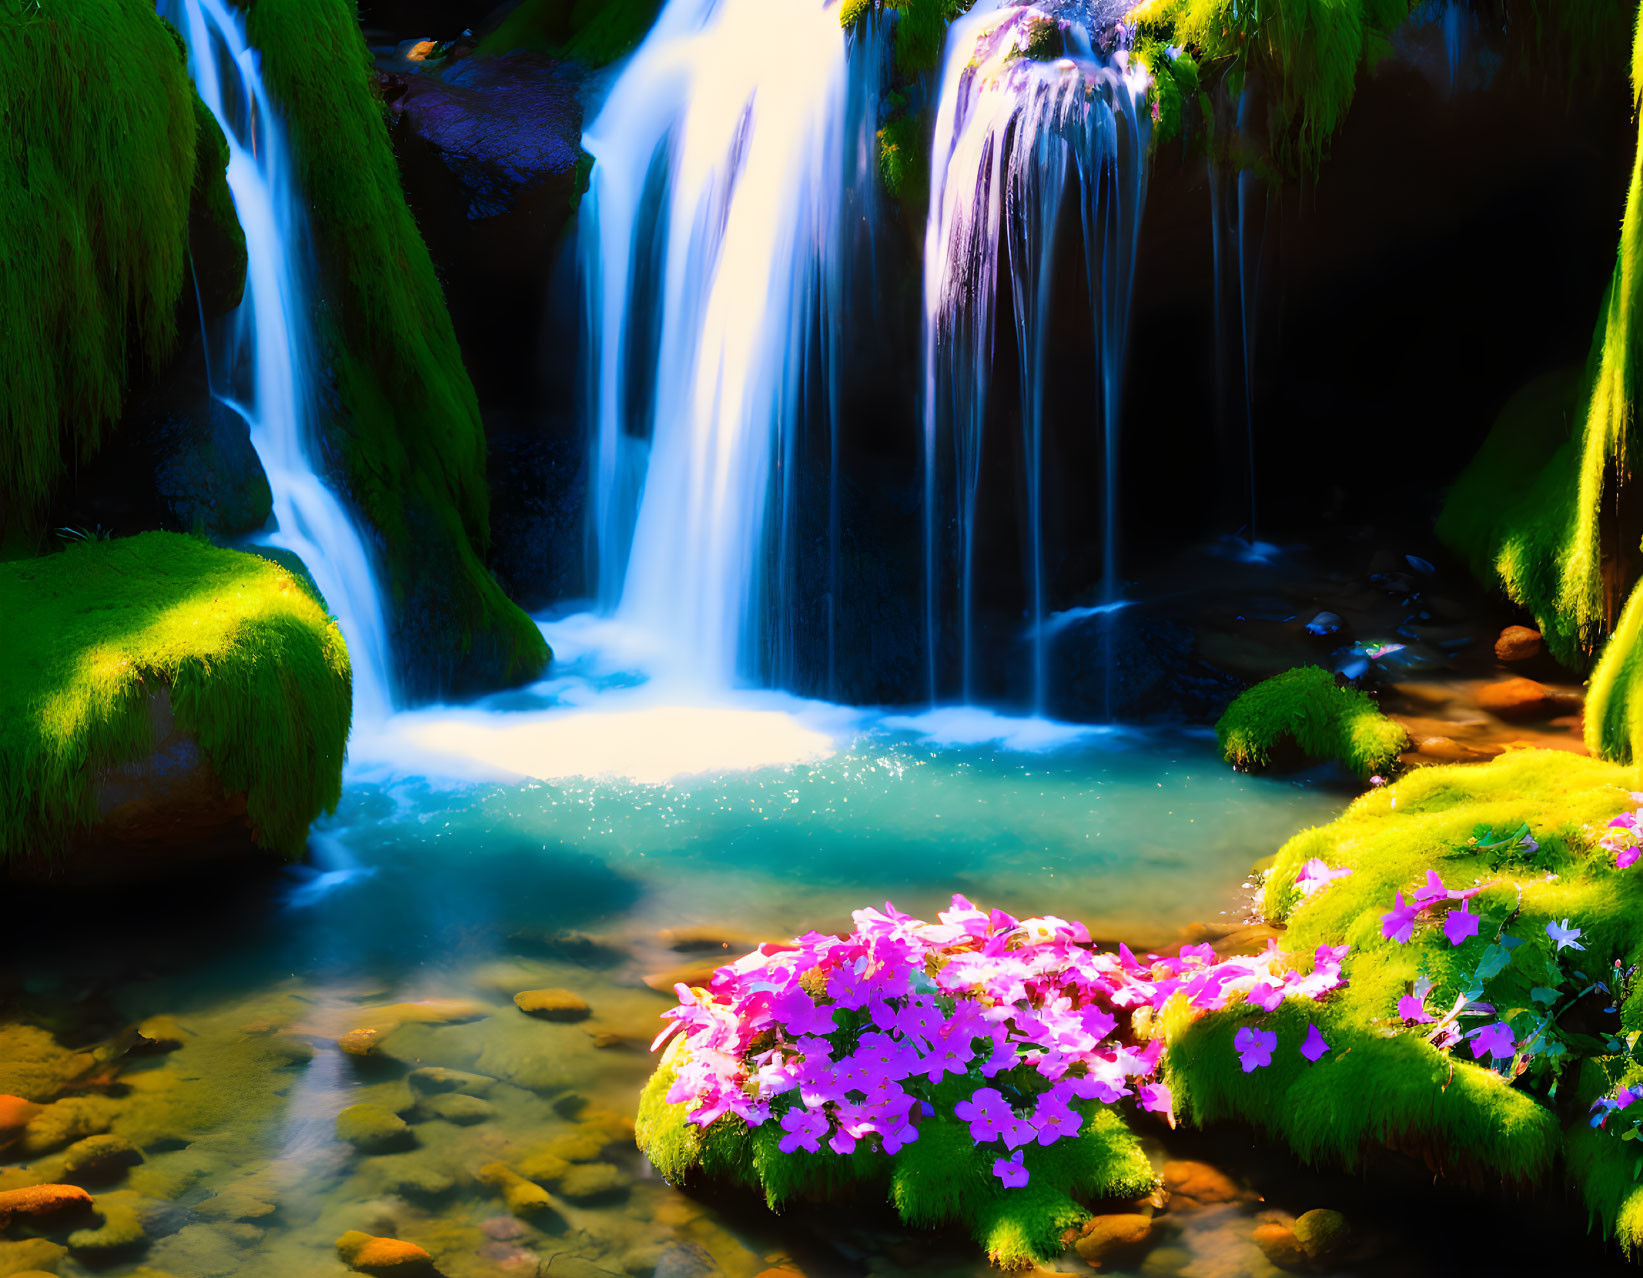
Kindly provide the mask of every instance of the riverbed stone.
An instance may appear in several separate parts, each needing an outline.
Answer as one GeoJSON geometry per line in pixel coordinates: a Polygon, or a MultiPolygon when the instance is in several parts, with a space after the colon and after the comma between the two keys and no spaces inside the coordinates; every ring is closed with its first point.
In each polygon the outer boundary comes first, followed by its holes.
{"type": "Polygon", "coordinates": [[[431,1066],[414,1069],[405,1077],[410,1089],[422,1097],[448,1093],[458,1093],[473,1097],[489,1096],[496,1080],[488,1076],[439,1066],[431,1066]]]}
{"type": "Polygon", "coordinates": [[[626,1194],[631,1186],[631,1178],[611,1163],[591,1162],[570,1167],[560,1180],[557,1191],[564,1197],[578,1203],[596,1202],[626,1194]]]}
{"type": "Polygon", "coordinates": [[[1346,1218],[1340,1212],[1328,1209],[1314,1209],[1303,1214],[1295,1221],[1294,1232],[1309,1258],[1316,1262],[1326,1261],[1343,1253],[1351,1243],[1351,1230],[1346,1218]]]}
{"type": "Polygon", "coordinates": [[[140,1196],[129,1190],[97,1196],[95,1207],[102,1219],[99,1225],[74,1231],[67,1238],[68,1247],[75,1253],[100,1259],[140,1250],[147,1246],[149,1240],[139,1210],[140,1196]]]}
{"type": "Polygon", "coordinates": [[[1309,1258],[1291,1226],[1278,1223],[1262,1223],[1253,1230],[1252,1239],[1271,1263],[1281,1269],[1293,1271],[1303,1271],[1310,1268],[1309,1258]]]}
{"type": "Polygon", "coordinates": [[[656,1265],[654,1278],[721,1278],[723,1271],[708,1251],[697,1242],[672,1243],[663,1252],[656,1265]]]}
{"type": "Polygon", "coordinates": [[[1519,625],[1512,625],[1503,629],[1494,643],[1495,658],[1504,663],[1517,663],[1532,660],[1540,655],[1543,650],[1543,638],[1538,630],[1519,625]]]}
{"type": "Polygon", "coordinates": [[[431,1097],[421,1101],[421,1107],[434,1117],[459,1125],[469,1125],[485,1121],[495,1116],[495,1108],[487,1100],[457,1092],[452,1092],[431,1097]]]}
{"type": "Polygon", "coordinates": [[[52,1273],[57,1265],[68,1253],[68,1248],[44,1238],[31,1238],[17,1241],[0,1240],[0,1275],[20,1275],[32,1272],[43,1272],[52,1273]]]}
{"type": "Polygon", "coordinates": [[[1558,704],[1553,691],[1537,681],[1518,676],[1488,684],[1478,690],[1476,697],[1479,706],[1499,718],[1514,721],[1522,721],[1547,718],[1557,710],[1558,704]]]}
{"type": "Polygon", "coordinates": [[[338,1138],[365,1153],[381,1153],[407,1149],[414,1141],[414,1136],[409,1126],[395,1113],[383,1106],[366,1102],[347,1107],[337,1115],[336,1128],[338,1138]]]}
{"type": "Polygon", "coordinates": [[[131,1142],[117,1135],[105,1133],[86,1138],[70,1146],[63,1154],[63,1165],[66,1173],[79,1179],[100,1180],[115,1178],[128,1168],[140,1164],[143,1160],[142,1155],[131,1142]]]}
{"type": "Polygon", "coordinates": [[[545,1189],[500,1162],[492,1162],[480,1168],[478,1174],[481,1181],[499,1189],[507,1206],[515,1215],[528,1219],[551,1215],[557,1211],[554,1201],[545,1189]]]}
{"type": "Polygon", "coordinates": [[[86,1190],[78,1186],[65,1184],[44,1184],[0,1191],[0,1230],[14,1217],[48,1217],[70,1212],[88,1210],[92,1205],[92,1197],[86,1190]]]}
{"type": "Polygon", "coordinates": [[[557,1022],[572,1022],[586,1019],[592,1013],[588,1003],[571,991],[559,988],[548,988],[517,992],[513,1000],[520,1010],[539,1019],[557,1022]]]}
{"type": "Polygon", "coordinates": [[[360,1272],[373,1275],[410,1275],[434,1273],[433,1257],[425,1249],[403,1240],[370,1235],[358,1230],[345,1233],[335,1241],[337,1252],[344,1262],[360,1272]]]}
{"type": "Polygon", "coordinates": [[[1161,1174],[1164,1184],[1173,1198],[1185,1200],[1185,1205],[1205,1206],[1236,1201],[1243,1196],[1237,1186],[1227,1175],[1208,1163],[1192,1160],[1173,1160],[1164,1164],[1161,1174]]]}
{"type": "Polygon", "coordinates": [[[1086,1222],[1080,1235],[1073,1244],[1080,1257],[1092,1265],[1100,1265],[1119,1258],[1133,1256],[1151,1241],[1155,1227],[1152,1217],[1138,1213],[1118,1213],[1096,1216],[1086,1222]]]}

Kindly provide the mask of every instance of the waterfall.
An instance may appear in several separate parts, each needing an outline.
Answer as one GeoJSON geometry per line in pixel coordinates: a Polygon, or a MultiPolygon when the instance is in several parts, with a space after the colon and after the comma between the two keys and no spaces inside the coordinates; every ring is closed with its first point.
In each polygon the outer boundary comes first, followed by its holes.
{"type": "Polygon", "coordinates": [[[264,543],[294,553],[308,570],[345,637],[352,667],[355,724],[381,722],[394,708],[386,628],[370,554],[356,522],[321,477],[313,395],[317,364],[306,246],[310,242],[293,160],[278,111],[261,79],[258,53],[248,44],[242,11],[229,0],[164,0],[161,8],[183,35],[197,91],[227,136],[230,158],[226,177],[246,242],[248,269],[244,298],[230,321],[226,364],[230,377],[214,389],[223,402],[243,415],[273,493],[274,526],[264,543]]]}
{"type": "Polygon", "coordinates": [[[1103,432],[1104,603],[1121,598],[1118,507],[1121,398],[1139,227],[1145,196],[1152,120],[1145,103],[1148,78],[1121,51],[1096,52],[1087,5],[984,3],[948,32],[934,144],[924,267],[923,409],[925,496],[925,615],[930,699],[938,699],[944,558],[937,529],[955,526],[960,690],[967,701],[973,693],[975,550],[983,439],[994,350],[995,300],[1001,266],[1009,271],[1019,359],[1033,710],[1042,712],[1047,692],[1046,572],[1043,548],[1043,467],[1044,391],[1057,229],[1065,194],[1076,178],[1095,342],[1095,409],[1091,415],[1103,432]],[[939,494],[943,438],[949,441],[953,488],[950,516],[939,494]]]}
{"type": "MultiPolygon", "coordinates": [[[[652,32],[626,65],[582,141],[594,161],[580,219],[591,424],[591,567],[600,607],[658,640],[679,677],[711,688],[741,679],[778,680],[790,664],[791,562],[798,553],[796,514],[809,431],[827,429],[829,458],[837,458],[837,384],[853,263],[876,179],[874,142],[885,47],[877,16],[844,31],[836,4],[818,0],[668,0],[652,32]]],[[[827,521],[836,544],[839,496],[831,490],[827,521]]]]}

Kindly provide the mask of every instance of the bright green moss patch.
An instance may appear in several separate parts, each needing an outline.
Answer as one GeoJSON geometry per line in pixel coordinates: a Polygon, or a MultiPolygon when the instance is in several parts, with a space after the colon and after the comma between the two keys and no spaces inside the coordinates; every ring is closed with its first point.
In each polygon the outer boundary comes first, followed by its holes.
{"type": "MultiPolygon", "coordinates": [[[[1424,1007],[1439,1017],[1462,997],[1502,935],[1512,940],[1490,995],[1518,980],[1528,987],[1555,961],[1600,979],[1643,958],[1643,870],[1617,870],[1613,852],[1595,846],[1610,819],[1635,807],[1636,769],[1561,752],[1516,750],[1486,764],[1419,768],[1395,785],[1360,796],[1335,823],[1297,835],[1281,850],[1266,882],[1265,910],[1271,922],[1289,924],[1283,947],[1295,955],[1349,943],[1345,986],[1317,1005],[1288,1002],[1269,1015],[1243,1003],[1191,1023],[1167,1024],[1169,1073],[1179,1111],[1200,1122],[1232,1117],[1252,1122],[1305,1157],[1353,1166],[1366,1146],[1384,1144],[1427,1158],[1434,1167],[1521,1185],[1545,1184],[1561,1158],[1608,1231],[1635,1245],[1643,1201],[1631,1185],[1632,1142],[1593,1143],[1586,1109],[1609,1081],[1637,1071],[1621,1034],[1643,1022],[1643,1005],[1635,996],[1605,1025],[1601,993],[1560,1024],[1558,1052],[1518,1050],[1526,1071],[1515,1083],[1475,1062],[1468,1042],[1442,1053],[1400,1015],[1399,1001],[1429,980],[1424,1007]],[[1450,918],[1448,901],[1403,944],[1383,936],[1382,917],[1423,883],[1430,869],[1451,889],[1482,887],[1465,907],[1481,919],[1479,933],[1453,945],[1439,922],[1450,918]],[[1237,1029],[1254,1023],[1279,1035],[1272,1065],[1245,1074],[1232,1043],[1237,1029]],[[1297,873],[1312,858],[1354,871],[1304,898],[1295,889],[1297,873]],[[1568,919],[1585,948],[1558,954],[1545,928],[1568,919]],[[1296,1050],[1314,1023],[1332,1048],[1314,1065],[1296,1050]],[[1616,1172],[1619,1147],[1627,1152],[1623,1178],[1616,1172]]],[[[1492,1012],[1521,1030],[1559,1002],[1543,987],[1536,996],[1501,1001],[1492,1012]]],[[[1463,1032],[1485,1025],[1490,1014],[1460,1020],[1463,1032]]]]}
{"type": "Polygon", "coordinates": [[[262,845],[290,856],[300,852],[310,821],[337,803],[351,711],[350,673],[344,642],[323,608],[288,571],[261,557],[216,548],[181,534],[154,532],[126,539],[83,543],[56,555],[0,564],[0,616],[7,618],[7,661],[0,665],[0,856],[54,851],[90,814],[95,769],[139,758],[152,744],[148,697],[166,688],[178,726],[195,737],[228,792],[246,792],[247,812],[262,845]]]}
{"type": "Polygon", "coordinates": [[[477,51],[483,56],[497,56],[517,50],[528,50],[571,59],[597,69],[631,53],[649,32],[661,7],[661,0],[523,0],[482,41],[477,51]]]}
{"type": "Polygon", "coordinates": [[[1216,62],[1239,78],[1248,71],[1260,75],[1268,90],[1267,138],[1273,156],[1284,169],[1316,170],[1330,138],[1339,127],[1354,97],[1359,69],[1372,65],[1389,49],[1389,34],[1410,15],[1411,0],[1279,0],[1253,5],[1227,0],[1145,0],[1130,12],[1147,38],[1170,46],[1192,46],[1202,63],[1216,62]]]}
{"type": "Polygon", "coordinates": [[[328,297],[326,337],[341,413],[333,424],[350,492],[385,544],[402,651],[425,662],[435,652],[443,670],[410,673],[414,691],[437,692],[464,681],[450,673],[467,659],[484,669],[477,683],[515,683],[538,674],[550,655],[537,627],[507,599],[482,562],[489,538],[486,444],[477,402],[428,252],[405,201],[384,120],[369,81],[369,54],[347,0],[259,0],[248,15],[250,39],[262,53],[265,81],[282,104],[310,206],[328,297]]]}
{"type": "Polygon", "coordinates": [[[1048,1146],[1028,1145],[1024,1160],[1032,1179],[1024,1189],[1006,1190],[990,1171],[994,1154],[977,1148],[966,1125],[952,1116],[952,1105],[970,1096],[975,1081],[960,1076],[937,1088],[933,1116],[919,1120],[919,1137],[891,1156],[860,1143],[852,1154],[780,1152],[781,1126],[773,1119],[754,1129],[727,1115],[704,1129],[687,1122],[693,1103],[669,1104],[665,1098],[676,1077],[677,1039],[640,1096],[636,1140],[661,1175],[674,1185],[705,1178],[761,1191],[773,1211],[796,1199],[856,1194],[887,1199],[906,1223],[919,1228],[963,1227],[1001,1268],[1023,1268],[1062,1253],[1062,1235],[1090,1217],[1083,1203],[1143,1197],[1155,1188],[1154,1172],[1135,1138],[1113,1110],[1094,1102],[1078,1102],[1086,1123],[1080,1135],[1048,1146]]]}
{"type": "Polygon", "coordinates": [[[1643,761],[1643,585],[1632,595],[1590,679],[1584,714],[1584,731],[1587,747],[1605,758],[1628,763],[1643,761]]]}
{"type": "Polygon", "coordinates": [[[39,5],[0,0],[0,537],[29,533],[70,457],[92,456],[106,427],[121,411],[133,353],[139,363],[156,363],[169,352],[176,336],[175,308],[185,280],[190,199],[196,172],[194,97],[180,48],[145,0],[77,0],[71,4],[39,5]]]}
{"type": "Polygon", "coordinates": [[[1310,759],[1337,759],[1361,779],[1392,767],[1409,738],[1400,725],[1386,716],[1371,698],[1356,688],[1337,684],[1333,675],[1319,667],[1299,667],[1264,681],[1245,691],[1229,706],[1215,728],[1224,757],[1237,768],[1258,770],[1269,766],[1275,753],[1291,745],[1310,759]]]}

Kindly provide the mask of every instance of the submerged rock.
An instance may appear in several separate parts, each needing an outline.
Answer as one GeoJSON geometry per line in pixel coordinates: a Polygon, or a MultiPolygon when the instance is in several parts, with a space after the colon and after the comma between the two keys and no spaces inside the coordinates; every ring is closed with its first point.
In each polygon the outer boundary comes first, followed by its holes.
{"type": "Polygon", "coordinates": [[[1514,721],[1548,718],[1559,710],[1559,702],[1553,690],[1534,680],[1521,677],[1515,677],[1486,685],[1478,690],[1477,701],[1480,707],[1499,718],[1514,721]]]}
{"type": "Polygon", "coordinates": [[[487,1100],[457,1092],[437,1095],[422,1102],[422,1108],[435,1117],[459,1125],[470,1125],[484,1121],[495,1116],[496,1110],[487,1100]]]}
{"type": "Polygon", "coordinates": [[[92,1205],[92,1197],[86,1190],[78,1186],[63,1184],[46,1184],[0,1191],[0,1230],[16,1217],[47,1217],[69,1212],[89,1209],[92,1205]]]}
{"type": "Polygon", "coordinates": [[[631,1186],[631,1179],[618,1168],[608,1163],[594,1162],[570,1167],[559,1180],[558,1191],[565,1198],[578,1203],[595,1202],[625,1195],[631,1186]]]}
{"type": "Polygon", "coordinates": [[[482,1097],[489,1094],[496,1080],[491,1077],[449,1068],[433,1066],[414,1069],[406,1076],[406,1082],[413,1092],[423,1096],[429,1096],[453,1092],[475,1097],[482,1097]]]}
{"type": "Polygon", "coordinates": [[[86,1138],[70,1146],[63,1154],[64,1169],[70,1175],[87,1180],[103,1180],[116,1178],[128,1168],[142,1163],[143,1157],[132,1143],[119,1135],[103,1134],[86,1138]]]}
{"type": "Polygon", "coordinates": [[[516,994],[513,1000],[520,1010],[540,1019],[559,1022],[572,1022],[586,1019],[592,1012],[587,1002],[569,990],[551,988],[525,991],[516,994]]]}
{"type": "Polygon", "coordinates": [[[1094,1267],[1118,1259],[1132,1257],[1142,1251],[1153,1238],[1155,1227],[1152,1217],[1137,1212],[1096,1216],[1085,1223],[1081,1236],[1072,1244],[1080,1256],[1094,1267]]]}
{"type": "Polygon", "coordinates": [[[358,1271],[369,1274],[407,1275],[435,1273],[432,1254],[415,1244],[396,1239],[369,1235],[359,1231],[350,1231],[337,1239],[336,1250],[343,1261],[358,1271]]]}
{"type": "Polygon", "coordinates": [[[390,1110],[380,1105],[369,1103],[360,1103],[346,1108],[337,1116],[336,1129],[338,1138],[365,1153],[380,1153],[406,1149],[414,1143],[414,1134],[404,1120],[390,1110]]]}
{"type": "Polygon", "coordinates": [[[557,1213],[556,1205],[546,1190],[500,1162],[493,1162],[479,1168],[479,1180],[499,1189],[508,1208],[517,1216],[532,1219],[557,1213]]]}
{"type": "Polygon", "coordinates": [[[1309,1259],[1318,1263],[1326,1262],[1344,1253],[1351,1244],[1351,1230],[1346,1218],[1339,1212],[1327,1209],[1314,1209],[1303,1214],[1295,1221],[1294,1232],[1309,1259]]]}

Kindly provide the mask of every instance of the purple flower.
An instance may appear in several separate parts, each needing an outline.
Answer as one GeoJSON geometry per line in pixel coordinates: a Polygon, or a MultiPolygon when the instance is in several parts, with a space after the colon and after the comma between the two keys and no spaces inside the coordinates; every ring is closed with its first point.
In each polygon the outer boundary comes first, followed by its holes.
{"type": "Polygon", "coordinates": [[[1478,936],[1479,926],[1479,917],[1469,911],[1469,901],[1463,900],[1459,909],[1450,911],[1444,923],[1444,934],[1453,946],[1460,946],[1466,939],[1478,936]]]}
{"type": "Polygon", "coordinates": [[[1315,1024],[1309,1024],[1309,1032],[1300,1050],[1302,1055],[1309,1061],[1315,1063],[1327,1052],[1331,1050],[1331,1046],[1325,1041],[1315,1024]]]}
{"type": "Polygon", "coordinates": [[[1030,1173],[1023,1165],[1024,1151],[1019,1151],[1009,1159],[1000,1158],[995,1160],[992,1170],[993,1175],[999,1179],[1008,1190],[1026,1186],[1030,1178],[1030,1173]]]}
{"type": "Polygon", "coordinates": [[[1559,924],[1549,922],[1546,926],[1546,933],[1555,943],[1558,951],[1568,948],[1584,951],[1584,946],[1578,943],[1578,939],[1582,934],[1582,929],[1569,927],[1569,920],[1566,916],[1559,924]]]}
{"type": "Polygon", "coordinates": [[[1040,1097],[1030,1122],[1037,1131],[1037,1140],[1040,1145],[1047,1146],[1064,1137],[1076,1136],[1082,1126],[1083,1118],[1067,1104],[1065,1099],[1056,1089],[1040,1097]]]}
{"type": "Polygon", "coordinates": [[[1413,899],[1415,904],[1424,907],[1448,897],[1449,893],[1436,871],[1428,869],[1426,883],[1415,892],[1413,899]]]}
{"type": "Polygon", "coordinates": [[[1240,1057],[1243,1072],[1250,1073],[1257,1068],[1264,1067],[1271,1064],[1271,1055],[1277,1044],[1277,1033],[1244,1026],[1235,1034],[1234,1047],[1240,1057]]]}
{"type": "Polygon", "coordinates": [[[788,1134],[779,1139],[778,1146],[783,1153],[791,1153],[800,1147],[812,1152],[819,1152],[819,1140],[829,1132],[830,1122],[826,1114],[818,1111],[795,1108],[782,1116],[781,1126],[788,1134]]]}
{"type": "Polygon", "coordinates": [[[1422,906],[1406,904],[1400,890],[1396,895],[1394,909],[1381,917],[1383,937],[1393,940],[1401,944],[1408,942],[1411,938],[1415,921],[1422,912],[1422,906]]]}
{"type": "Polygon", "coordinates": [[[1481,1059],[1486,1053],[1494,1060],[1511,1059],[1515,1053],[1515,1042],[1512,1030],[1506,1023],[1497,1021],[1473,1031],[1467,1037],[1472,1039],[1472,1053],[1475,1059],[1481,1059]]]}
{"type": "Polygon", "coordinates": [[[1427,1011],[1424,1005],[1424,998],[1413,994],[1402,996],[1399,1001],[1397,1011],[1398,1016],[1405,1021],[1420,1024],[1435,1023],[1436,1018],[1427,1011]]]}
{"type": "Polygon", "coordinates": [[[1006,1128],[1016,1120],[1013,1111],[997,1088],[978,1088],[968,1101],[961,1101],[954,1105],[954,1116],[968,1123],[973,1140],[981,1144],[1001,1139],[1006,1128]]]}

